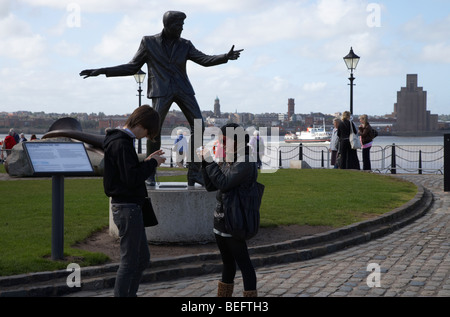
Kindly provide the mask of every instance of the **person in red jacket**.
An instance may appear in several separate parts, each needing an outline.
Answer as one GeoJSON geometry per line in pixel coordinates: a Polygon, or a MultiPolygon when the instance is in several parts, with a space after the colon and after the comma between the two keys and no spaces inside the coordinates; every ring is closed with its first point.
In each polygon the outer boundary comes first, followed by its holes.
{"type": "Polygon", "coordinates": [[[6,151],[2,151],[2,156],[4,156],[4,159],[10,153],[12,148],[17,144],[13,135],[13,132],[9,132],[8,136],[5,137],[2,147],[3,150],[7,150],[6,151]],[[3,154],[5,153],[6,155],[3,154]]]}

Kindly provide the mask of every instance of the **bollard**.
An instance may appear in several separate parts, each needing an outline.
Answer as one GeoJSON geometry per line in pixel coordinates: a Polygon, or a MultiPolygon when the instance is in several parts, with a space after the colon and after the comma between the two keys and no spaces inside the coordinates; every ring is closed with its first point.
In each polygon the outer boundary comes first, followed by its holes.
{"type": "Polygon", "coordinates": [[[299,148],[299,160],[302,161],[303,159],[303,145],[304,144],[300,143],[299,148]]]}
{"type": "Polygon", "coordinates": [[[396,174],[396,160],[395,147],[395,143],[393,143],[392,147],[391,164],[391,174],[396,174]]]}
{"type": "Polygon", "coordinates": [[[52,229],[51,242],[52,240],[51,249],[51,256],[52,260],[62,260],[64,257],[64,175],[53,175],[52,178],[52,229]]]}
{"type": "Polygon", "coordinates": [[[444,191],[446,192],[450,192],[450,134],[445,134],[444,137],[444,191]]]}

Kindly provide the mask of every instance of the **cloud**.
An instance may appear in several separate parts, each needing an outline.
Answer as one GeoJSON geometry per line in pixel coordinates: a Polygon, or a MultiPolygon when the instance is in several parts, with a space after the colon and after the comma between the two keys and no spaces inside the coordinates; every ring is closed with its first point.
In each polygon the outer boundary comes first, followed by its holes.
{"type": "Polygon", "coordinates": [[[424,42],[422,43],[427,43],[439,41],[444,38],[448,38],[448,34],[450,33],[450,15],[437,20],[431,22],[427,22],[422,15],[418,15],[405,23],[400,27],[400,31],[403,37],[410,40],[424,42]]]}
{"type": "Polygon", "coordinates": [[[99,59],[106,59],[123,63],[129,62],[138,49],[142,36],[149,34],[155,34],[162,30],[161,16],[154,13],[141,12],[131,16],[126,14],[110,33],[104,35],[100,43],[94,47],[94,52],[99,59]]]}
{"type": "Polygon", "coordinates": [[[2,18],[8,16],[10,11],[11,5],[11,0],[2,0],[0,3],[0,18],[2,18]]]}
{"type": "Polygon", "coordinates": [[[0,55],[7,58],[17,60],[24,64],[29,66],[33,65],[40,64],[40,60],[46,50],[46,41],[41,35],[33,33],[30,26],[25,22],[19,19],[11,13],[5,17],[0,19],[0,37],[2,40],[0,47],[0,55]]]}
{"type": "Polygon", "coordinates": [[[325,82],[314,82],[310,83],[307,83],[302,86],[303,90],[309,92],[313,92],[322,91],[327,85],[327,83],[325,82]]]}
{"type": "Polygon", "coordinates": [[[438,63],[445,63],[450,64],[450,43],[441,42],[440,43],[432,44],[424,46],[422,50],[421,55],[422,60],[429,62],[438,63]]]}
{"type": "Polygon", "coordinates": [[[341,22],[346,15],[352,10],[352,6],[350,1],[338,0],[322,0],[318,2],[317,10],[317,14],[320,19],[325,25],[329,25],[334,26],[341,22]]]}
{"type": "Polygon", "coordinates": [[[70,43],[64,40],[61,40],[63,41],[57,43],[54,47],[54,52],[62,56],[70,57],[74,57],[78,55],[81,50],[80,44],[70,43]]]}

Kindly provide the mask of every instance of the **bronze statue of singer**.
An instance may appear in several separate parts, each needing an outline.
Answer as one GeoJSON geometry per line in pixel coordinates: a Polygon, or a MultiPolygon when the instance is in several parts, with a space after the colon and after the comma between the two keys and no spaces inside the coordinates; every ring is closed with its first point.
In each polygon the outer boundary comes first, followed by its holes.
{"type": "MultiPolygon", "coordinates": [[[[228,53],[220,55],[207,55],[197,50],[191,42],[181,37],[186,16],[183,12],[173,11],[167,11],[163,17],[164,28],[161,33],[150,36],[143,36],[138,51],[129,63],[113,67],[84,70],[79,74],[85,78],[102,74],[108,77],[121,76],[128,76],[136,74],[145,63],[148,68],[148,98],[152,100],[152,107],[160,114],[161,120],[159,133],[154,142],[147,142],[147,153],[152,153],[161,148],[161,128],[167,114],[173,102],[177,103],[184,114],[190,125],[191,133],[191,141],[193,140],[194,126],[194,119],[202,119],[202,135],[203,137],[204,124],[200,108],[196,100],[194,91],[186,72],[186,62],[190,60],[205,67],[219,65],[239,58],[241,50],[234,50],[234,44],[228,53]]],[[[188,185],[193,186],[195,182],[203,184],[203,180],[199,168],[201,163],[194,162],[194,142],[191,142],[190,147],[188,170],[188,185]]],[[[155,185],[155,178],[153,174],[148,181],[149,185],[155,185]]]]}

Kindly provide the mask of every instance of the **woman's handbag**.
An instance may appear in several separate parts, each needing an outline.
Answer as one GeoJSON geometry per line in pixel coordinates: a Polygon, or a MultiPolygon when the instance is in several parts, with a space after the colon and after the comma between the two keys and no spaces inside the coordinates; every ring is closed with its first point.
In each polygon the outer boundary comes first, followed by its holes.
{"type": "Polygon", "coordinates": [[[353,125],[353,122],[350,121],[350,134],[349,138],[351,146],[352,149],[354,150],[361,149],[361,142],[359,136],[359,135],[354,133],[352,125],[353,125]]]}
{"type": "Polygon", "coordinates": [[[152,206],[151,201],[149,197],[146,197],[146,198],[142,207],[142,213],[143,217],[144,227],[148,227],[155,226],[159,223],[158,222],[152,206]]]}
{"type": "Polygon", "coordinates": [[[234,238],[242,240],[247,240],[255,236],[258,231],[260,223],[260,208],[265,186],[255,181],[250,187],[244,186],[240,186],[224,194],[223,199],[224,206],[226,206],[225,215],[225,225],[227,230],[234,238]]]}

